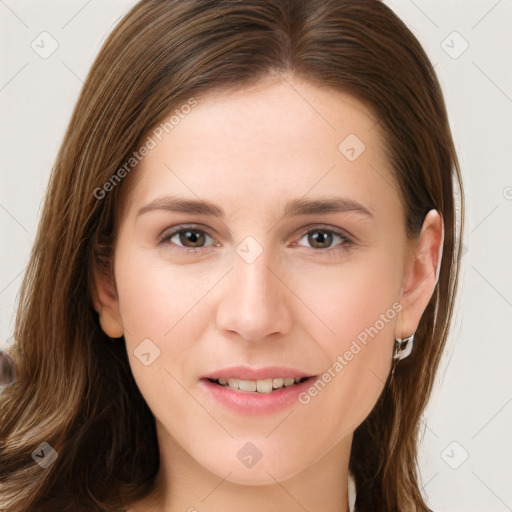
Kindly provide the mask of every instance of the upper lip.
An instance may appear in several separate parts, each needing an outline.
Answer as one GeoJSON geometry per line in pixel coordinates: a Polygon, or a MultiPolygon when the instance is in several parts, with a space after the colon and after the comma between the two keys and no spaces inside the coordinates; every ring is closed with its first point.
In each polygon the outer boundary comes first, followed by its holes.
{"type": "Polygon", "coordinates": [[[235,378],[245,380],[262,380],[272,378],[300,378],[311,377],[311,375],[301,370],[287,367],[272,366],[272,367],[253,368],[244,366],[233,366],[213,371],[202,378],[216,380],[223,378],[235,378]]]}

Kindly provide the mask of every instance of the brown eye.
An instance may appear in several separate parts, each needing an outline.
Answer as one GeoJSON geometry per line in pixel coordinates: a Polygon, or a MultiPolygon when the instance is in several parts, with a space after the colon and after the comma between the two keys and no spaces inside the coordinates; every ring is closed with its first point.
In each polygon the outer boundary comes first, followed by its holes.
{"type": "Polygon", "coordinates": [[[208,234],[205,231],[191,227],[177,227],[170,231],[165,232],[159,241],[159,245],[165,245],[184,250],[188,249],[192,250],[205,248],[211,245],[216,245],[215,240],[208,234]]]}
{"type": "Polygon", "coordinates": [[[186,229],[181,231],[177,233],[180,243],[185,247],[193,248],[202,247],[205,241],[206,237],[204,232],[197,230],[186,229]]]}
{"type": "Polygon", "coordinates": [[[307,234],[308,238],[308,242],[313,248],[317,248],[321,249],[330,247],[333,242],[333,234],[329,232],[325,231],[316,230],[311,232],[307,234]]]}
{"type": "Polygon", "coordinates": [[[337,247],[349,246],[351,243],[351,239],[343,233],[334,231],[329,229],[322,229],[318,228],[309,231],[300,238],[299,245],[316,249],[329,249],[337,247]],[[306,238],[306,243],[302,242],[306,238]]]}

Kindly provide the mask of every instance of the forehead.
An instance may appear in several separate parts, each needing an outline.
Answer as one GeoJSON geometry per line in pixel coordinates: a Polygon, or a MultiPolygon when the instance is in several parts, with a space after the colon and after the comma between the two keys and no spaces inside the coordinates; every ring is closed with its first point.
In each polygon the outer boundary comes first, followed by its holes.
{"type": "Polygon", "coordinates": [[[370,202],[387,193],[395,202],[397,198],[393,177],[388,165],[383,139],[377,121],[370,110],[352,96],[287,77],[277,80],[262,82],[252,87],[232,92],[217,92],[197,99],[197,104],[170,129],[149,132],[156,145],[134,171],[137,175],[132,196],[133,210],[165,193],[190,197],[202,197],[217,201],[233,213],[240,213],[257,204],[258,211],[266,207],[274,209],[287,197],[294,198],[315,193],[322,195],[338,191],[366,198],[370,202]]]}

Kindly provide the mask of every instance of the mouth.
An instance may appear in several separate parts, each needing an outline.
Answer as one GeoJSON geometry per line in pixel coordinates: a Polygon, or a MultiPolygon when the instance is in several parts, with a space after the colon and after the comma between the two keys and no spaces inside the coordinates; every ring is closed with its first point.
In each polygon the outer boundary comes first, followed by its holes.
{"type": "Polygon", "coordinates": [[[308,389],[317,378],[301,370],[282,366],[267,367],[258,369],[245,366],[239,366],[218,370],[200,378],[200,384],[209,401],[239,415],[263,415],[275,413],[298,404],[298,397],[308,389]]]}
{"type": "Polygon", "coordinates": [[[314,377],[278,377],[254,380],[242,379],[231,377],[229,378],[223,378],[215,379],[207,378],[211,383],[237,391],[248,393],[252,393],[269,394],[285,388],[289,388],[302,383],[314,377]]]}

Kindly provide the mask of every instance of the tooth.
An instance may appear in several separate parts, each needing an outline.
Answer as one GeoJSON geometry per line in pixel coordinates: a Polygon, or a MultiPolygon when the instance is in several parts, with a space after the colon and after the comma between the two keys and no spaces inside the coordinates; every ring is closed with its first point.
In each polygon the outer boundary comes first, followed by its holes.
{"type": "Polygon", "coordinates": [[[273,385],[272,379],[267,379],[263,380],[260,380],[256,381],[256,383],[257,391],[261,393],[269,393],[272,391],[273,385]]]}
{"type": "Polygon", "coordinates": [[[238,385],[240,390],[248,392],[252,392],[256,391],[257,386],[256,381],[246,380],[239,380],[239,384],[238,385]]]}
{"type": "Polygon", "coordinates": [[[273,388],[275,389],[283,387],[283,379],[281,378],[274,378],[272,384],[273,388]]]}
{"type": "Polygon", "coordinates": [[[300,382],[302,378],[273,378],[257,380],[245,380],[234,378],[219,378],[217,380],[220,385],[229,387],[231,389],[247,392],[271,393],[273,389],[279,389],[283,387],[289,387],[300,382]]]}
{"type": "Polygon", "coordinates": [[[231,389],[238,390],[239,388],[239,380],[235,378],[229,378],[228,381],[228,385],[231,389]]]}

